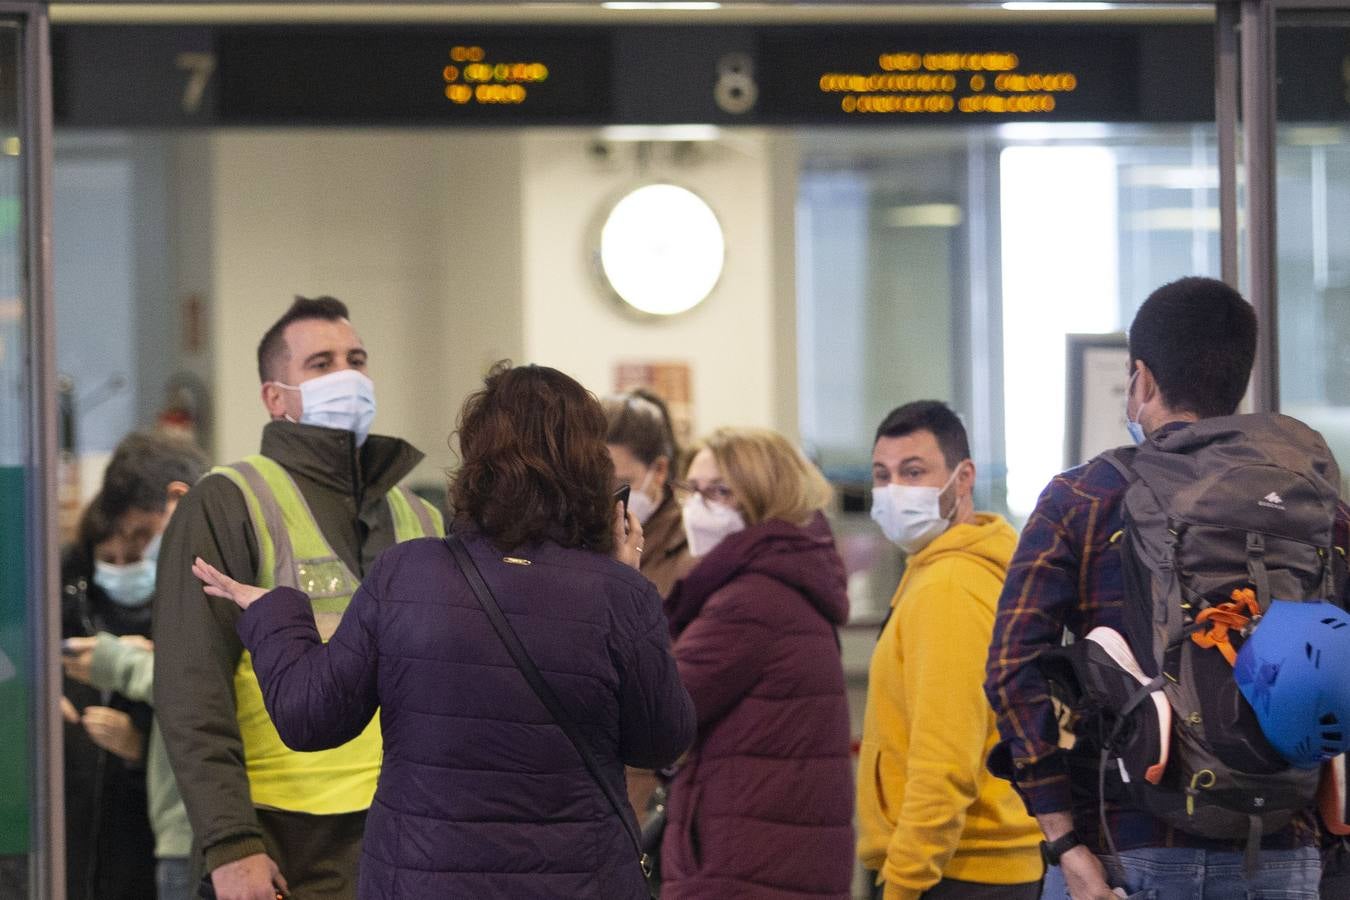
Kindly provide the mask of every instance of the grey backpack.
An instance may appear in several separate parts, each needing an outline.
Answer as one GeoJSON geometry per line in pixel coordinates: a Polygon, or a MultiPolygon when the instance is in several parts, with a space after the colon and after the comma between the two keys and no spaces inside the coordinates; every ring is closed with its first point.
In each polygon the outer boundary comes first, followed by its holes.
{"type": "Polygon", "coordinates": [[[1251,589],[1261,613],[1275,597],[1284,600],[1335,599],[1334,584],[1345,566],[1332,546],[1340,471],[1321,435],[1295,419],[1271,413],[1206,419],[1156,436],[1141,446],[1110,451],[1102,457],[1121,472],[1128,482],[1123,504],[1124,530],[1112,539],[1121,543],[1125,598],[1124,636],[1149,682],[1142,692],[1162,691],[1171,710],[1170,754],[1160,783],[1136,779],[1125,788],[1133,803],[1185,832],[1208,838],[1246,837],[1250,863],[1264,833],[1285,827],[1297,812],[1313,807],[1320,772],[1291,767],[1265,739],[1254,713],[1238,689],[1229,660],[1217,648],[1200,646],[1191,636],[1207,627],[1196,622],[1203,610],[1230,600],[1233,590],[1251,589]]]}

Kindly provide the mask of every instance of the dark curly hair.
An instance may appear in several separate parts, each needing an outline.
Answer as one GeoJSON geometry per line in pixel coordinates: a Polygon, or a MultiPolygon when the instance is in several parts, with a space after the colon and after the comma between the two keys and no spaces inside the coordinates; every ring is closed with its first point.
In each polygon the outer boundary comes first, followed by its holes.
{"type": "Polygon", "coordinates": [[[482,388],[466,399],[457,424],[461,461],[451,478],[450,496],[458,521],[472,523],[504,551],[545,536],[565,546],[607,553],[613,548],[613,467],[606,445],[607,421],[598,400],[575,380],[555,369],[533,365],[515,367],[503,360],[492,367],[482,388]]]}

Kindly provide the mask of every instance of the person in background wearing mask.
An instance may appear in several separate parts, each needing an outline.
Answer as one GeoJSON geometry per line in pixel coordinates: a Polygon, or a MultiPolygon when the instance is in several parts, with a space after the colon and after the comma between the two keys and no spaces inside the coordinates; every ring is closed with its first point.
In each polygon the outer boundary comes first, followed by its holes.
{"type": "MultiPolygon", "coordinates": [[[[631,485],[628,507],[643,527],[644,544],[640,562],[640,572],[652,582],[663,599],[680,579],[691,569],[694,561],[689,552],[678,504],[671,484],[680,456],[667,406],[661,398],[640,388],[627,393],[608,397],[600,401],[607,420],[606,442],[618,483],[631,485]]],[[[663,802],[658,774],[644,770],[631,769],[626,772],[628,798],[641,826],[645,825],[652,810],[663,802]]]]}
{"type": "Polygon", "coordinates": [[[629,510],[635,514],[644,529],[644,547],[640,572],[655,584],[663,598],[669,594],[674,585],[693,565],[671,481],[680,458],[667,406],[658,396],[639,389],[625,394],[605,398],[602,402],[608,424],[607,444],[618,482],[630,484],[629,510]]]}
{"type": "MultiPolygon", "coordinates": [[[[72,900],[127,900],[154,895],[153,836],[147,814],[144,752],[152,714],[148,706],[121,696],[100,692],[67,677],[63,685],[64,751],[67,893],[72,900]]],[[[66,642],[101,631],[144,638],[150,627],[148,603],[153,587],[153,580],[136,578],[137,570],[154,570],[131,559],[100,508],[98,497],[81,514],[75,543],[64,553],[62,569],[63,638],[66,642]]]]}
{"type": "Polygon", "coordinates": [[[696,565],[665,601],[678,668],[697,712],[698,738],[671,782],[667,824],[661,849],[664,898],[755,897],[848,898],[851,883],[852,805],[849,714],[836,628],[848,618],[845,569],[822,511],[831,501],[831,488],[817,469],[780,434],[759,429],[721,429],[710,436],[694,457],[683,486],[683,521],[696,565]]]}
{"type": "MultiPolygon", "coordinates": [[[[102,490],[82,516],[79,541],[67,556],[63,584],[63,661],[66,673],[66,766],[67,891],[70,898],[142,898],[155,896],[156,882],[169,874],[156,868],[156,857],[187,856],[190,839],[163,750],[152,725],[148,691],[90,675],[93,647],[102,641],[114,652],[149,654],[149,635],[156,563],[163,531],[178,501],[208,467],[202,450],[184,439],[152,433],[133,433],[119,443],[105,473],[102,490]],[[182,823],[176,841],[166,837],[174,821],[182,823]]],[[[161,900],[175,895],[160,889],[161,900]]]]}
{"type": "Polygon", "coordinates": [[[165,536],[158,572],[160,594],[155,613],[155,707],[205,868],[218,900],[274,900],[279,888],[297,900],[353,897],[364,820],[375,789],[382,749],[377,721],[346,745],[318,753],[297,753],[284,746],[265,709],[251,661],[235,632],[240,609],[227,600],[204,600],[191,570],[196,556],[244,583],[296,587],[309,594],[322,639],[331,637],[360,581],[380,553],[400,540],[444,534],[440,513],[398,484],[422,460],[422,454],[403,440],[369,434],[375,411],[374,384],[367,375],[367,351],[350,322],[346,305],[332,297],[299,298],[262,338],[257,356],[262,401],[272,421],[263,429],[261,453],[213,471],[184,498],[165,536]]]}
{"type": "Polygon", "coordinates": [[[983,672],[999,594],[1018,537],[1004,518],[973,509],[974,472],[966,431],[956,414],[940,401],[916,401],[893,410],[877,429],[873,452],[873,518],[907,556],[907,564],[872,656],[858,774],[859,859],[875,876],[874,897],[901,900],[920,898],[1035,900],[1041,892],[1040,832],[1009,784],[987,773],[983,761],[998,739],[995,719],[983,694],[983,672]]]}

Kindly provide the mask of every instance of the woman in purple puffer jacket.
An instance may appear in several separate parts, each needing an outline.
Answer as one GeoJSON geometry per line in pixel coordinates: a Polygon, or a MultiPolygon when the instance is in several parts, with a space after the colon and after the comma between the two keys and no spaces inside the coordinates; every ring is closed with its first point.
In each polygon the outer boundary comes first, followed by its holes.
{"type": "MultiPolygon", "coordinates": [[[[384,738],[383,764],[361,851],[358,893],[363,900],[418,898],[647,898],[647,890],[629,834],[573,747],[513,663],[443,541],[423,538],[394,546],[374,564],[327,646],[320,641],[306,595],[283,587],[268,593],[233,582],[199,560],[195,569],[211,595],[229,597],[246,609],[237,626],[261,683],[268,711],[287,745],[301,751],[335,747],[355,737],[378,711],[384,738]]],[[[529,655],[582,733],[612,789],[624,796],[624,765],[654,769],[676,760],[694,738],[693,706],[679,680],[658,593],[636,570],[642,530],[611,498],[613,470],[605,443],[606,419],[596,399],[569,377],[549,368],[498,366],[465,405],[459,424],[462,464],[451,485],[456,531],[529,655]]]]}
{"type": "Polygon", "coordinates": [[[700,561],[666,600],[679,670],[697,710],[698,738],[670,784],[667,826],[662,847],[663,900],[787,900],[791,898],[848,898],[853,868],[853,784],[848,706],[836,627],[848,619],[845,570],[821,511],[830,499],[830,489],[818,471],[779,434],[758,430],[721,430],[712,435],[692,460],[684,490],[683,517],[691,552],[700,561]]]}

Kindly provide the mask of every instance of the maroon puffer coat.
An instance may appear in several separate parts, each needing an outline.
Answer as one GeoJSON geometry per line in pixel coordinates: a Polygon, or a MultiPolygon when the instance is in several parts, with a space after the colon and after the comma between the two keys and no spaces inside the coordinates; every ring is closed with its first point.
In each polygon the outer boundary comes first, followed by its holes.
{"type": "Polygon", "coordinates": [[[853,792],[848,705],[835,627],[847,619],[846,573],[823,516],[804,529],[779,521],[761,523],[724,540],[678,584],[666,602],[679,672],[697,710],[698,738],[671,785],[667,827],[662,848],[663,900],[690,898],[847,898],[853,869],[853,792]]]}

